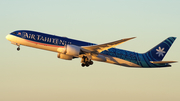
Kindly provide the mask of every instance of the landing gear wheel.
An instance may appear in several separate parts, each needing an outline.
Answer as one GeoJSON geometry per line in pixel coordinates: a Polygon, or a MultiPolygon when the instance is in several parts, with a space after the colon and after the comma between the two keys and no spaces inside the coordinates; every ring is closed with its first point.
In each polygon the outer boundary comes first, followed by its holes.
{"type": "Polygon", "coordinates": [[[89,65],[89,63],[87,62],[85,64],[87,68],[89,65]]]}
{"type": "Polygon", "coordinates": [[[18,47],[17,49],[19,52],[20,48],[20,47],[18,47]]]}
{"type": "Polygon", "coordinates": [[[80,65],[83,67],[86,65],[83,63],[80,65]]]}
{"type": "Polygon", "coordinates": [[[89,64],[92,65],[93,63],[93,61],[90,61],[89,64]]]}
{"type": "Polygon", "coordinates": [[[90,66],[88,65],[90,64],[86,64],[86,67],[90,66]]]}

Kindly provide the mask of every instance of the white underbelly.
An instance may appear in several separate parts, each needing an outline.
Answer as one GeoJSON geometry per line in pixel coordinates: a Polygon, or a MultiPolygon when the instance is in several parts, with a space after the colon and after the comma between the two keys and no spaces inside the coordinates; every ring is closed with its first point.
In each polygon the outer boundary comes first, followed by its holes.
{"type": "Polygon", "coordinates": [[[57,52],[57,49],[61,47],[63,46],[61,46],[53,45],[40,43],[28,40],[24,39],[11,35],[9,39],[9,41],[17,43],[21,45],[28,46],[30,47],[42,49],[50,51],[57,52]]]}

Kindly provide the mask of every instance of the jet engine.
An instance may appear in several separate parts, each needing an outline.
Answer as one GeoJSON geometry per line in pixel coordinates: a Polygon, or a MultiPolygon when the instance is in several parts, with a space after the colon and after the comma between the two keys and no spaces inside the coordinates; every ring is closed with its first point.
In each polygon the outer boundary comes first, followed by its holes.
{"type": "Polygon", "coordinates": [[[65,46],[63,47],[65,48],[59,48],[57,49],[58,53],[58,58],[69,60],[72,60],[74,58],[72,57],[79,56],[81,49],[79,46],[71,45],[67,45],[65,46]]]}
{"type": "Polygon", "coordinates": [[[79,56],[81,48],[81,47],[73,45],[68,45],[64,46],[64,48],[58,48],[57,50],[59,53],[68,55],[73,56],[79,56]]]}
{"type": "Polygon", "coordinates": [[[58,53],[57,57],[63,59],[68,60],[72,60],[73,58],[74,57],[69,55],[58,53]]]}

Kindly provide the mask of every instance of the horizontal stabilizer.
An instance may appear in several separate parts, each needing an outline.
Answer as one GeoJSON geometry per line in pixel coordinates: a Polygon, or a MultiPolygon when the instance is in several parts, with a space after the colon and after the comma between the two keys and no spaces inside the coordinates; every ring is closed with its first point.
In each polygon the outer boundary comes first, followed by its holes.
{"type": "Polygon", "coordinates": [[[176,63],[178,61],[150,61],[151,63],[156,64],[161,64],[172,63],[176,63]]]}

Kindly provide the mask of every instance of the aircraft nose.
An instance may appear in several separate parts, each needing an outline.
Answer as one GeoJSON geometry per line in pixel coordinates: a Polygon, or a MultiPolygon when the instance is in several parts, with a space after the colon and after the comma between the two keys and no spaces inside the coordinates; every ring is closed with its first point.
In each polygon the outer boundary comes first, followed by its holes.
{"type": "Polygon", "coordinates": [[[6,37],[7,40],[10,40],[10,36],[9,33],[6,37]]]}

